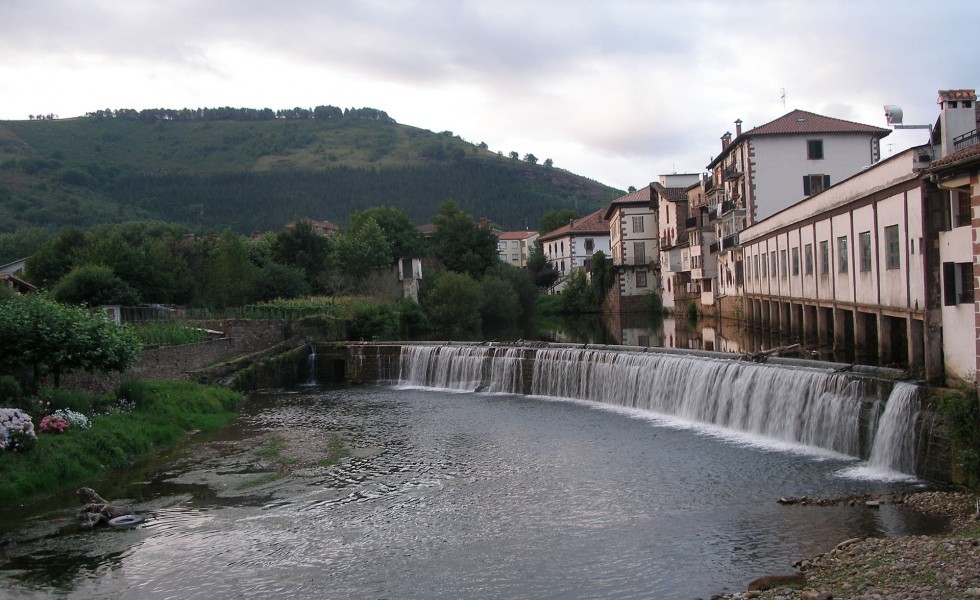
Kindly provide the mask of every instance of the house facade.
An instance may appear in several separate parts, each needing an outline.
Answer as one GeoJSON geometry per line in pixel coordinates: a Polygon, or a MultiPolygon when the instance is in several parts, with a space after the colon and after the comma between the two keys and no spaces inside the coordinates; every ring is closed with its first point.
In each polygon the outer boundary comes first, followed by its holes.
{"type": "Polygon", "coordinates": [[[615,280],[607,297],[609,308],[612,312],[629,312],[637,309],[643,297],[651,293],[656,293],[659,281],[658,214],[662,186],[652,184],[613,200],[603,216],[608,225],[611,261],[615,274],[615,280]]]}
{"type": "Polygon", "coordinates": [[[568,277],[575,270],[584,266],[586,261],[599,251],[603,252],[606,256],[610,256],[610,237],[609,222],[604,219],[605,209],[601,209],[581,218],[572,220],[569,224],[547,233],[539,237],[545,256],[557,269],[560,278],[548,293],[557,293],[563,289],[568,277]]]}
{"type": "Polygon", "coordinates": [[[539,237],[537,231],[512,231],[510,232],[502,232],[497,235],[498,241],[498,255],[501,261],[522,268],[526,268],[527,264],[527,260],[534,243],[539,237]]]}
{"type": "MultiPolygon", "coordinates": [[[[747,227],[793,205],[802,199],[819,193],[880,159],[880,139],[888,135],[891,130],[828,117],[801,110],[795,110],[768,123],[743,132],[741,120],[735,122],[735,138],[728,132],[721,137],[722,151],[707,167],[712,185],[705,189],[706,201],[715,208],[714,228],[718,242],[714,249],[717,277],[713,292],[718,298],[740,297],[743,272],[742,255],[739,248],[739,233],[747,227]]],[[[730,312],[723,307],[723,314],[730,312]]]]}
{"type": "Polygon", "coordinates": [[[973,90],[946,90],[939,93],[940,115],[928,144],[910,149],[866,169],[745,229],[739,234],[744,265],[744,302],[748,322],[765,329],[784,332],[822,349],[852,352],[859,358],[872,358],[883,364],[905,364],[921,368],[929,382],[940,382],[948,378],[975,381],[980,353],[977,305],[975,301],[980,250],[976,237],[977,173],[980,151],[977,141],[976,97],[973,90]]]}
{"type": "Polygon", "coordinates": [[[944,90],[939,93],[940,117],[934,128],[934,142],[944,155],[932,163],[924,175],[936,189],[937,203],[942,212],[938,244],[939,249],[938,270],[941,281],[940,302],[944,361],[946,373],[957,379],[977,383],[977,374],[980,370],[980,312],[976,290],[980,287],[980,197],[980,139],[977,134],[979,122],[975,90],[944,90]]]}

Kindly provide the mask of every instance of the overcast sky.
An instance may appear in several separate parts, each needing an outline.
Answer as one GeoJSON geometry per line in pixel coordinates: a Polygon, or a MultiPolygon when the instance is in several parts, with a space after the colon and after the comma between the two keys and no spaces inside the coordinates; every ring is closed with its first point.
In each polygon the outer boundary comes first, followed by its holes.
{"type": "MultiPolygon", "coordinates": [[[[907,124],[934,123],[938,89],[980,88],[980,2],[969,0],[933,2],[849,0],[560,1],[512,0],[0,0],[0,119],[26,119],[31,114],[56,114],[63,119],[101,108],[285,107],[326,105],[381,108],[398,122],[436,131],[450,130],[472,143],[486,142],[492,150],[553,159],[555,165],[621,189],[643,185],[668,172],[700,172],[720,150],[720,137],[740,118],[748,130],[796,109],[885,127],[882,104],[900,104],[907,124]]],[[[883,156],[925,141],[923,131],[903,131],[883,139],[883,156]]]]}

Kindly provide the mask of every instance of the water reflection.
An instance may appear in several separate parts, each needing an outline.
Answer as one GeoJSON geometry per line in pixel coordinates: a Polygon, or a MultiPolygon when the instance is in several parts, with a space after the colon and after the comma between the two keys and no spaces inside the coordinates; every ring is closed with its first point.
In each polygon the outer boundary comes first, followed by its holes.
{"type": "Polygon", "coordinates": [[[645,347],[656,347],[752,354],[788,346],[799,344],[798,354],[808,359],[872,365],[877,364],[877,357],[872,353],[857,353],[852,347],[841,350],[811,344],[808,340],[747,326],[741,322],[723,318],[703,317],[697,319],[636,313],[613,313],[604,315],[557,316],[540,325],[537,338],[544,341],[584,344],[612,344],[645,347]]]}

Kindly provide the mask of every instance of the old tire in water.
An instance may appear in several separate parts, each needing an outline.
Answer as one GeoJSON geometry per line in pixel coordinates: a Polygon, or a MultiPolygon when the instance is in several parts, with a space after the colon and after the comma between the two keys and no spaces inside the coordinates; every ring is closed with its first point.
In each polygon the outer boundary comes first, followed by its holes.
{"type": "Polygon", "coordinates": [[[132,514],[128,514],[111,519],[108,521],[108,525],[115,528],[126,528],[133,527],[145,521],[144,517],[132,514]]]}

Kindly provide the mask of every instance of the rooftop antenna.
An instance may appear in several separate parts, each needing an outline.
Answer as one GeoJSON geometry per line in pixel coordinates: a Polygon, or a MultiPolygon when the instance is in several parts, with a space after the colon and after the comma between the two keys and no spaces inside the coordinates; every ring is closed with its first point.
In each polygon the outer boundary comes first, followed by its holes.
{"type": "Polygon", "coordinates": [[[786,92],[785,88],[781,88],[781,94],[780,99],[782,106],[783,110],[785,110],[786,106],[786,92]]]}

